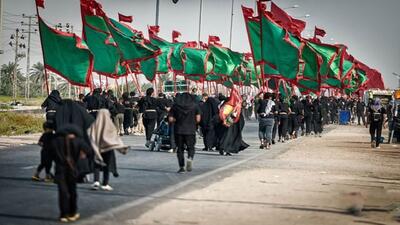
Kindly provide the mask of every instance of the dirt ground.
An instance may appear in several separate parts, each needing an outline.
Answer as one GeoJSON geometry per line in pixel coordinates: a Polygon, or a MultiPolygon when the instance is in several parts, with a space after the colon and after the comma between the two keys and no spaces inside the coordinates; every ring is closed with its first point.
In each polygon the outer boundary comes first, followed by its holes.
{"type": "Polygon", "coordinates": [[[384,144],[381,149],[370,149],[368,130],[360,126],[339,126],[320,138],[314,137],[303,138],[287,143],[290,150],[274,159],[261,158],[248,162],[252,165],[222,180],[203,188],[180,195],[159,205],[143,214],[139,218],[132,220],[125,220],[126,224],[157,225],[169,224],[173,225],[186,224],[244,225],[267,224],[322,224],[326,225],[335,224],[400,224],[395,219],[400,217],[400,146],[384,144]],[[347,212],[354,211],[356,215],[347,212]]]}

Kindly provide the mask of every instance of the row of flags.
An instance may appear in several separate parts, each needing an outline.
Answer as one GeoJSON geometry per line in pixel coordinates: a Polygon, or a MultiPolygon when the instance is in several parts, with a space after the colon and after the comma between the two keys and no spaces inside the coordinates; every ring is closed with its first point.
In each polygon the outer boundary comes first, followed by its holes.
{"type": "MultiPolygon", "coordinates": [[[[149,81],[153,81],[160,74],[174,73],[174,81],[177,76],[182,76],[186,79],[202,83],[206,82],[223,84],[228,87],[238,86],[255,86],[261,88],[269,88],[290,95],[295,86],[303,93],[319,93],[322,88],[334,88],[343,90],[347,93],[353,93],[363,88],[372,87],[383,88],[382,78],[379,72],[370,68],[347,53],[345,45],[331,45],[322,43],[316,36],[324,36],[326,31],[316,28],[314,39],[305,39],[300,36],[306,25],[305,22],[291,17],[283,10],[272,2],[269,12],[264,2],[258,2],[257,17],[251,8],[242,7],[252,53],[239,53],[222,46],[218,36],[210,36],[207,43],[191,41],[187,42],[181,42],[177,39],[182,35],[178,32],[173,30],[171,41],[167,41],[158,35],[160,28],[156,26],[148,26],[149,39],[144,38],[143,33],[129,25],[133,20],[132,16],[118,14],[118,20],[108,17],[100,4],[94,0],[80,0],[83,27],[82,37],[53,29],[44,22],[38,13],[39,25],[45,68],[63,77],[73,84],[82,86],[93,87],[93,72],[103,76],[114,78],[126,77],[130,74],[143,74],[149,81]]],[[[37,12],[39,7],[44,8],[44,0],[36,0],[37,12]]],[[[139,87],[138,77],[132,76],[135,84],[139,87]]]]}
{"type": "MultiPolygon", "coordinates": [[[[286,83],[285,87],[297,87],[302,94],[313,93],[318,94],[325,89],[335,89],[347,94],[352,94],[366,89],[373,88],[385,89],[382,77],[378,71],[367,66],[348,53],[345,45],[336,44],[334,45],[322,43],[318,36],[323,37],[326,33],[323,29],[315,27],[314,37],[308,39],[301,36],[302,32],[305,28],[306,23],[290,16],[273,2],[270,3],[270,8],[268,9],[266,1],[257,1],[257,14],[253,9],[242,6],[242,10],[246,26],[252,54],[256,68],[260,68],[262,80],[279,79],[282,83],[286,83]]],[[[262,86],[269,86],[268,82],[264,82],[262,86]]]]}

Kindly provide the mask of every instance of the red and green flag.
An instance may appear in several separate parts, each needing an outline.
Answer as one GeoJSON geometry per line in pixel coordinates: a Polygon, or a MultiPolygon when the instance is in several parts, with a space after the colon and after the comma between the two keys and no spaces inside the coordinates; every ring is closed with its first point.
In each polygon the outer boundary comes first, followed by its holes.
{"type": "Polygon", "coordinates": [[[83,15],[83,35],[88,45],[94,56],[94,68],[93,70],[99,74],[107,76],[116,78],[127,74],[127,69],[120,64],[121,57],[118,49],[115,42],[110,33],[103,18],[99,16],[92,15],[83,15]]]}
{"type": "Polygon", "coordinates": [[[75,34],[58,31],[50,27],[38,15],[39,24],[39,28],[42,46],[44,62],[45,68],[63,77],[73,84],[81,86],[90,86],[91,76],[93,68],[93,56],[86,43],[75,34]]]}

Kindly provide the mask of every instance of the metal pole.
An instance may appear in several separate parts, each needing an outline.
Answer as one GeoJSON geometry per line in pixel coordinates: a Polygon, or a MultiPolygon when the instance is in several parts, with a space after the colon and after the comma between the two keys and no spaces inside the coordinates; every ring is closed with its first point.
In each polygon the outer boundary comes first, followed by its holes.
{"type": "Polygon", "coordinates": [[[229,44],[229,48],[233,47],[232,46],[232,36],[233,24],[233,20],[234,12],[233,14],[234,10],[234,0],[232,0],[231,11],[231,15],[230,30],[230,35],[229,44]]]}
{"type": "MultiPolygon", "coordinates": [[[[2,31],[3,23],[2,25],[3,19],[3,0],[0,0],[0,35],[1,33],[2,35],[2,31]]],[[[0,54],[3,54],[3,50],[1,48],[3,46],[0,46],[0,50],[0,54]]],[[[1,42],[1,35],[0,36],[0,44],[1,42]]]]}
{"type": "Polygon", "coordinates": [[[201,29],[202,17],[203,1],[204,0],[200,0],[200,5],[199,18],[199,22],[198,37],[198,43],[200,43],[201,37],[201,29]]]}
{"type": "Polygon", "coordinates": [[[158,26],[159,24],[159,10],[160,0],[156,0],[156,16],[155,25],[158,26]]]}

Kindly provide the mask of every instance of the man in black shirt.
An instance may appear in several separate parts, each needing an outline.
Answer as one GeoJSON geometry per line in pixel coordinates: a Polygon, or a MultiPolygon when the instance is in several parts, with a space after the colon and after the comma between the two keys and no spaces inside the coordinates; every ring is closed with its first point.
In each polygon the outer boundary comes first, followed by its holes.
{"type": "Polygon", "coordinates": [[[361,118],[363,122],[363,125],[366,125],[365,116],[365,107],[366,109],[365,103],[361,101],[361,98],[359,98],[356,104],[356,110],[358,121],[358,125],[361,125],[360,120],[361,118]]]}
{"type": "Polygon", "coordinates": [[[186,170],[190,172],[192,169],[192,164],[195,152],[196,128],[201,119],[201,111],[199,107],[195,102],[193,96],[188,93],[183,93],[176,96],[175,102],[170,111],[169,116],[169,122],[174,124],[174,132],[176,143],[178,147],[177,153],[178,161],[180,169],[179,169],[178,173],[182,173],[185,172],[185,164],[184,155],[185,145],[188,152],[187,164],[186,165],[186,170]]]}

